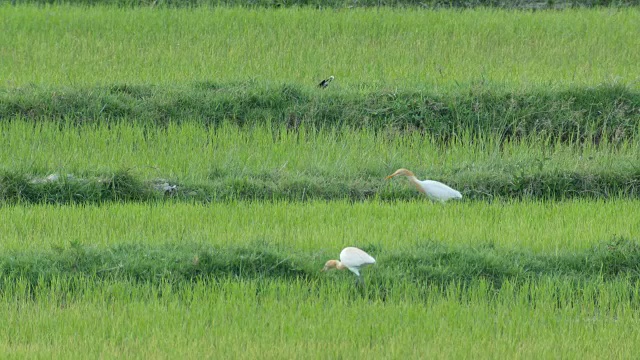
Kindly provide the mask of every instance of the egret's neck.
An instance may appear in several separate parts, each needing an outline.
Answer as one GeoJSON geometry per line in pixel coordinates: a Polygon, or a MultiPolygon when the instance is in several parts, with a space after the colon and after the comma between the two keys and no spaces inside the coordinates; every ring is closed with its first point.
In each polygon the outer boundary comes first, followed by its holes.
{"type": "Polygon", "coordinates": [[[412,184],[414,184],[418,190],[422,192],[424,191],[421,185],[419,180],[413,175],[406,175],[406,176],[412,184]]]}
{"type": "Polygon", "coordinates": [[[336,269],[341,270],[348,268],[340,262],[341,261],[336,261],[336,269]]]}
{"type": "Polygon", "coordinates": [[[415,184],[418,183],[419,180],[413,175],[406,175],[406,176],[411,182],[415,184]]]}

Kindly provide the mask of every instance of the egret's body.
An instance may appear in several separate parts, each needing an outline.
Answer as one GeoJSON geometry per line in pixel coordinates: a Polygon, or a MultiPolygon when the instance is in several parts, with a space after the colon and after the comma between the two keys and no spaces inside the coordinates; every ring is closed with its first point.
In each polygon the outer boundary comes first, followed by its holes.
{"type": "Polygon", "coordinates": [[[424,194],[430,199],[434,201],[446,202],[451,199],[461,199],[462,197],[460,192],[440,182],[432,180],[418,180],[412,172],[406,169],[399,169],[391,175],[387,176],[386,180],[398,175],[403,175],[408,177],[411,182],[415,185],[418,190],[424,194]]]}
{"type": "Polygon", "coordinates": [[[355,247],[347,247],[342,250],[340,254],[340,260],[331,260],[327,261],[322,271],[326,271],[334,268],[339,270],[348,269],[360,278],[360,269],[365,266],[375,264],[375,259],[362,250],[355,247]]]}

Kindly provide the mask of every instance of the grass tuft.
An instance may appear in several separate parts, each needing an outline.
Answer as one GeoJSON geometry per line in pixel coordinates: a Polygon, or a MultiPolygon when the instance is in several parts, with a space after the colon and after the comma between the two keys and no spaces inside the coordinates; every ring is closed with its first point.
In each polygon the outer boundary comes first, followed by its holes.
{"type": "Polygon", "coordinates": [[[57,173],[52,173],[48,176],[34,176],[30,174],[5,171],[0,175],[0,202],[9,203],[65,204],[74,203],[99,203],[107,201],[144,201],[159,197],[160,193],[154,193],[152,188],[136,178],[128,170],[120,170],[115,172],[100,176],[78,177],[71,175],[61,175],[57,173]]]}

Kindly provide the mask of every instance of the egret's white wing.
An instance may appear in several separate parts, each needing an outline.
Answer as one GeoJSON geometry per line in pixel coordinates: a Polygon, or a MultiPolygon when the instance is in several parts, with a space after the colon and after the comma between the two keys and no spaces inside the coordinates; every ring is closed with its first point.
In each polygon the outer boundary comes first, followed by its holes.
{"type": "Polygon", "coordinates": [[[451,199],[458,199],[462,198],[461,193],[442,183],[437,181],[429,180],[420,181],[426,195],[433,200],[444,201],[451,199]]]}
{"type": "Polygon", "coordinates": [[[354,247],[348,247],[343,249],[340,255],[340,259],[341,263],[350,268],[358,268],[364,265],[373,264],[375,263],[375,259],[368,254],[362,250],[354,247]]]}

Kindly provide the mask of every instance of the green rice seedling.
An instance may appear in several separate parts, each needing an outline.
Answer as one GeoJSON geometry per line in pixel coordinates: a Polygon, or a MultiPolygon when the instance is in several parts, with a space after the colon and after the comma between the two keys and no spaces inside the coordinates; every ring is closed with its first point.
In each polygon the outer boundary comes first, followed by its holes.
{"type": "MultiPolygon", "coordinates": [[[[639,40],[634,30],[640,19],[639,9],[577,9],[555,12],[523,12],[490,9],[425,11],[420,9],[345,9],[331,12],[309,8],[267,9],[245,8],[210,8],[166,9],[138,8],[11,5],[5,4],[0,9],[0,48],[7,49],[0,64],[4,86],[17,87],[33,84],[74,86],[99,84],[108,85],[173,84],[197,81],[219,83],[252,80],[259,84],[280,83],[306,84],[310,88],[329,75],[335,75],[336,79],[327,91],[382,89],[391,96],[399,89],[431,89],[437,92],[468,92],[470,88],[484,87],[518,89],[547,87],[592,86],[607,82],[615,82],[637,86],[639,40]]],[[[172,107],[170,95],[166,103],[172,107]]]]}
{"type": "MultiPolygon", "coordinates": [[[[67,248],[71,242],[100,249],[125,244],[156,247],[163,244],[204,244],[224,247],[235,246],[260,249],[274,247],[278,261],[295,259],[301,251],[311,264],[317,264],[319,270],[326,260],[333,258],[346,246],[357,246],[375,256],[417,252],[432,253],[430,246],[440,244],[446,247],[469,249],[491,246],[522,251],[527,250],[560,255],[564,251],[584,251],[604,242],[619,238],[637,241],[640,224],[636,218],[637,201],[624,200],[596,201],[574,200],[561,202],[466,202],[441,205],[415,201],[390,203],[378,202],[351,203],[347,201],[294,203],[290,202],[235,202],[204,205],[200,204],[173,203],[81,205],[1,206],[0,213],[4,220],[0,225],[3,240],[0,244],[0,253],[11,251],[31,251],[56,247],[67,248]]],[[[593,256],[619,255],[604,248],[594,252],[593,256]]],[[[633,251],[621,242],[616,246],[623,255],[633,251]]],[[[198,254],[197,246],[190,257],[198,254]]]]}
{"type": "Polygon", "coordinates": [[[571,292],[571,283],[548,279],[523,286],[504,287],[497,293],[490,291],[481,281],[464,288],[454,285],[447,287],[445,294],[431,286],[423,289],[398,282],[393,288],[402,292],[401,297],[369,298],[358,295],[348,284],[304,283],[273,281],[226,281],[215,284],[199,283],[178,287],[169,284],[141,285],[128,282],[97,282],[80,279],[60,279],[51,286],[37,286],[33,295],[24,296],[24,284],[18,283],[0,294],[0,318],[6,326],[0,327],[0,347],[6,355],[20,357],[49,356],[71,358],[96,357],[119,357],[126,353],[130,357],[196,357],[209,356],[231,358],[312,358],[339,357],[345,354],[379,357],[413,357],[432,356],[440,358],[561,357],[567,354],[583,357],[632,357],[639,337],[635,316],[638,300],[624,295],[629,290],[637,292],[637,284],[622,280],[610,285],[594,283],[583,294],[571,292]],[[425,291],[429,295],[426,301],[421,300],[419,294],[425,291]]]}

